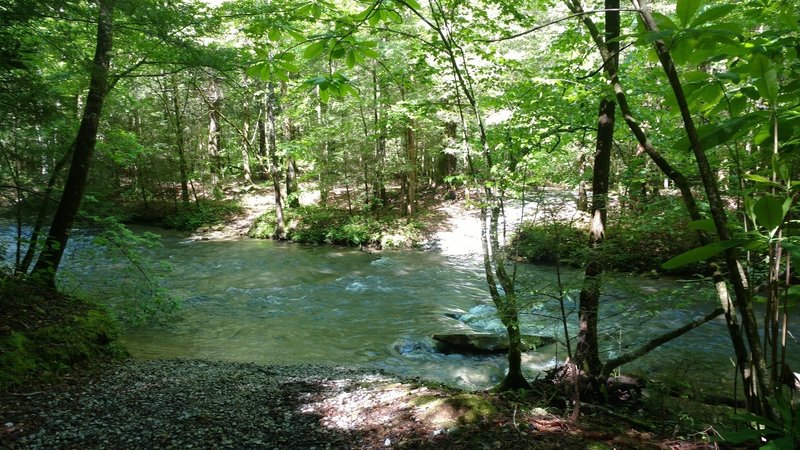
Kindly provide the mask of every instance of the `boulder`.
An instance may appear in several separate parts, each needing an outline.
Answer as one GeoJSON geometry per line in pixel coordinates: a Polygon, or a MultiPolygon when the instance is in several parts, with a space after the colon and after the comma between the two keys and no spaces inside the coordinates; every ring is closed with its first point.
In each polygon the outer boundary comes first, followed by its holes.
{"type": "MultiPolygon", "coordinates": [[[[435,334],[431,337],[437,342],[436,346],[439,351],[446,354],[455,353],[486,354],[507,352],[509,347],[508,341],[508,337],[505,333],[501,334],[489,333],[449,333],[435,334]]],[[[548,336],[526,335],[522,335],[522,351],[534,350],[538,347],[556,342],[554,338],[548,336]]]]}

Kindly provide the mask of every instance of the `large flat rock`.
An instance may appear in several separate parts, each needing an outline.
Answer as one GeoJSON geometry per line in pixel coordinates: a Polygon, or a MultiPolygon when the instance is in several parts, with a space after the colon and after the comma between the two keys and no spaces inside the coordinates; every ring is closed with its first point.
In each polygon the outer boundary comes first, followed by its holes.
{"type": "MultiPolygon", "coordinates": [[[[509,342],[507,334],[483,333],[443,333],[432,335],[433,339],[437,342],[437,349],[443,353],[462,353],[481,354],[502,353],[507,352],[509,347],[509,342]]],[[[554,343],[555,339],[548,336],[522,335],[522,351],[526,351],[535,350],[537,347],[554,343]]]]}

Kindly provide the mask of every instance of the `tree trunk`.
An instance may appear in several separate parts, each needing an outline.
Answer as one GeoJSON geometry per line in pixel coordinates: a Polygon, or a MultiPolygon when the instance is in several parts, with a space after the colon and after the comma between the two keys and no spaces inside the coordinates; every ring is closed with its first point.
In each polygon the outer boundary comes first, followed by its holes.
{"type": "Polygon", "coordinates": [[[37,215],[31,234],[27,250],[18,267],[19,273],[27,273],[30,266],[36,253],[42,228],[43,228],[50,206],[51,198],[59,175],[71,157],[74,149],[74,143],[57,162],[50,176],[45,190],[43,196],[43,202],[37,215]]]}
{"type": "Polygon", "coordinates": [[[281,193],[281,173],[279,159],[277,154],[276,131],[275,108],[275,96],[274,83],[269,82],[266,103],[266,107],[268,130],[268,143],[270,163],[270,170],[273,183],[275,203],[276,221],[276,227],[274,239],[279,240],[283,240],[287,239],[283,213],[283,199],[281,193]]]}
{"type": "MultiPolygon", "coordinates": [[[[580,293],[579,308],[579,330],[575,355],[576,364],[581,371],[593,378],[600,376],[602,365],[599,357],[597,327],[602,270],[602,256],[599,251],[603,241],[607,219],[607,206],[611,157],[615,120],[616,104],[613,100],[603,99],[599,107],[596,147],[593,165],[591,220],[589,242],[590,260],[585,270],[584,282],[580,293]]],[[[619,35],[620,24],[619,15],[619,0],[606,0],[605,5],[606,10],[605,17],[606,26],[605,43],[613,56],[605,62],[606,66],[617,67],[618,59],[616,54],[619,46],[616,40],[619,35]]]]}
{"type": "Polygon", "coordinates": [[[220,127],[221,123],[220,115],[222,99],[222,93],[216,79],[212,79],[209,89],[209,93],[208,98],[210,103],[209,114],[208,143],[207,142],[208,153],[211,163],[210,167],[211,179],[211,183],[215,198],[220,194],[218,190],[222,169],[222,165],[221,154],[222,150],[221,131],[220,127]]]}
{"type": "Polygon", "coordinates": [[[405,129],[405,140],[407,156],[407,176],[406,205],[405,214],[409,224],[416,214],[416,205],[417,201],[416,197],[417,183],[417,151],[416,136],[414,128],[414,120],[409,118],[409,122],[405,129]]]}
{"type": "Polygon", "coordinates": [[[376,168],[375,181],[373,185],[373,207],[377,208],[385,206],[388,200],[385,186],[384,173],[383,167],[385,163],[386,149],[386,125],[381,118],[381,109],[382,107],[380,86],[376,71],[372,69],[373,89],[373,109],[374,113],[373,118],[374,127],[378,130],[375,143],[375,152],[376,168]]]}
{"type": "MultiPolygon", "coordinates": [[[[285,198],[288,199],[288,206],[294,208],[299,207],[300,203],[298,195],[298,183],[297,179],[298,169],[295,160],[289,151],[286,157],[286,178],[285,182],[286,192],[285,198]]],[[[290,142],[294,140],[296,136],[296,129],[291,117],[285,113],[283,121],[283,134],[285,142],[290,142]]],[[[281,92],[284,98],[288,97],[288,88],[286,82],[281,82],[281,92]]]]}
{"type": "Polygon", "coordinates": [[[442,150],[437,154],[436,171],[434,176],[434,180],[436,184],[441,186],[446,184],[446,178],[454,174],[456,169],[457,158],[454,154],[448,151],[453,149],[456,145],[457,122],[453,121],[445,122],[444,143],[442,150]]]}
{"type": "Polygon", "coordinates": [[[114,0],[98,0],[99,7],[96,49],[93,62],[88,94],[81,122],[75,142],[71,165],[64,189],[41,253],[33,269],[32,274],[38,282],[51,287],[55,287],[55,277],[66,247],[74,220],[78,213],[85,189],[90,165],[96,144],[98,128],[104,101],[108,88],[108,75],[113,45],[113,18],[114,0]]]}
{"type": "Polygon", "coordinates": [[[614,101],[605,99],[601,101],[598,123],[597,141],[593,172],[592,189],[591,221],[589,235],[590,260],[585,270],[584,279],[579,301],[579,329],[575,356],[578,367],[590,377],[600,376],[601,365],[598,348],[597,325],[601,284],[601,277],[603,272],[602,257],[600,250],[604,237],[607,218],[607,205],[610,168],[610,158],[612,146],[615,110],[616,106],[614,101]]]}
{"type": "Polygon", "coordinates": [[[186,149],[184,136],[182,114],[179,103],[178,96],[178,86],[175,74],[171,76],[172,86],[172,104],[174,119],[174,125],[176,136],[176,142],[179,160],[179,167],[181,190],[181,198],[184,207],[188,207],[190,201],[189,197],[188,166],[186,156],[186,149]]]}

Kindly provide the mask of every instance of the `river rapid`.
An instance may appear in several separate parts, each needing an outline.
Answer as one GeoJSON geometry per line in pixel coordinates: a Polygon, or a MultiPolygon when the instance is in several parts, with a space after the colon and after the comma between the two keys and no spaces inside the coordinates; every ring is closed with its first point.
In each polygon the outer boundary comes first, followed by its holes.
{"type": "MultiPolygon", "coordinates": [[[[166,261],[172,268],[160,283],[167,293],[182,305],[171,317],[128,329],[121,340],[133,356],[142,359],[187,358],[279,364],[353,365],[386,370],[403,376],[418,377],[470,389],[485,389],[501,380],[506,366],[504,356],[447,355],[436,351],[431,335],[444,332],[502,330],[489,297],[480,257],[475,252],[475,239],[461,235],[462,245],[452,242],[434,250],[369,253],[356,249],[271,242],[240,237],[221,240],[200,240],[189,236],[160,231],[162,247],[148,251],[151,258],[166,261]]],[[[612,357],[715,308],[711,287],[699,282],[686,283],[667,279],[649,280],[638,277],[615,276],[606,278],[601,317],[602,357],[612,357]]],[[[732,356],[724,322],[719,318],[654,351],[634,364],[622,367],[622,372],[705,383],[711,387],[728,386],[733,375],[732,356]]],[[[517,269],[524,332],[563,338],[555,270],[551,267],[519,264],[517,269]]],[[[83,291],[93,291],[92,279],[123,283],[124,271],[97,255],[88,260],[73,251],[65,271],[67,280],[82,280],[83,291]]],[[[564,345],[546,345],[523,356],[526,373],[532,378],[566,358],[564,345]]],[[[572,339],[576,334],[577,315],[574,311],[581,273],[567,270],[562,273],[572,339]]],[[[108,302],[114,302],[114,293],[104,295],[108,302]]],[[[796,342],[790,357],[797,359],[796,342]]]]}

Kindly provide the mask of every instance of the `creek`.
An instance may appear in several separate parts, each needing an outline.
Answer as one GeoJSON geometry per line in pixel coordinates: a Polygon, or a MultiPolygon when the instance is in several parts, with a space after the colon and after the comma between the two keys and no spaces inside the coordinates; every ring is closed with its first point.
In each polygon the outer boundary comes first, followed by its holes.
{"type": "MultiPolygon", "coordinates": [[[[305,245],[239,238],[223,240],[194,240],[180,234],[163,232],[162,247],[151,251],[154,258],[167,261],[172,269],[161,283],[168,293],[183,305],[170,318],[129,329],[122,342],[136,359],[191,358],[271,364],[304,364],[353,365],[371,367],[410,377],[419,377],[471,389],[487,388],[501,379],[506,366],[504,355],[449,355],[437,352],[430,336],[437,333],[501,328],[490,302],[480,257],[470,252],[426,251],[389,251],[373,254],[350,248],[305,245]]],[[[699,283],[682,283],[675,280],[617,276],[606,279],[601,320],[604,358],[632,348],[652,337],[681,325],[715,308],[714,294],[699,283]]],[[[710,387],[728,385],[733,376],[732,354],[724,322],[721,317],[650,353],[633,364],[622,367],[622,372],[707,383],[710,387]]],[[[562,337],[554,269],[521,263],[517,268],[520,286],[523,332],[562,337]]],[[[122,275],[118,267],[95,257],[91,263],[72,257],[66,269],[91,292],[93,279],[115,280],[122,275]]],[[[566,357],[564,346],[548,345],[524,354],[523,362],[528,375],[533,377],[566,357]]],[[[563,273],[568,293],[575,299],[581,273],[568,270],[563,273]]],[[[797,368],[797,344],[788,352],[797,368]]],[[[570,332],[574,339],[576,316],[572,313],[570,332]]],[[[567,310],[574,310],[576,304],[567,298],[567,310]]]]}

